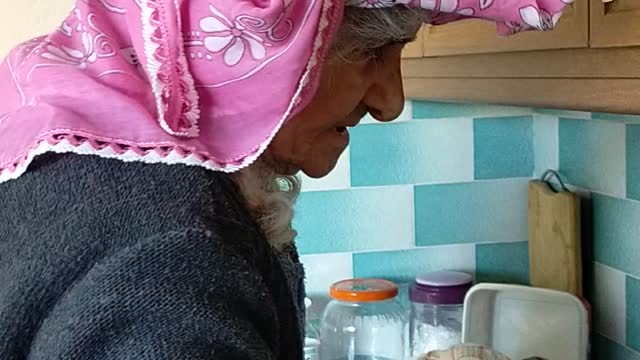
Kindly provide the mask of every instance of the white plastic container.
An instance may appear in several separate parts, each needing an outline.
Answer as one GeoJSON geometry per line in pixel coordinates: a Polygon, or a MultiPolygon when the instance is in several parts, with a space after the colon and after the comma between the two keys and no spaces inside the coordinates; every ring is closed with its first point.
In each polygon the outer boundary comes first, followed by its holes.
{"type": "Polygon", "coordinates": [[[578,298],[568,293],[524,286],[493,284],[479,284],[470,290],[465,300],[463,320],[463,342],[485,345],[514,359],[524,359],[535,356],[552,360],[587,360],[588,346],[588,319],[587,310],[578,298]]]}

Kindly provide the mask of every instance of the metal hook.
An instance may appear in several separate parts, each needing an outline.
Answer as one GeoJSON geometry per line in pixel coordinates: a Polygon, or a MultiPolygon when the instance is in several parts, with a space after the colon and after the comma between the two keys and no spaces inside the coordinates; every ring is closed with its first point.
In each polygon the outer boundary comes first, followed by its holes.
{"type": "Polygon", "coordinates": [[[558,192],[549,181],[549,179],[555,177],[560,185],[562,191],[569,192],[570,190],[566,187],[559,174],[557,171],[550,169],[546,171],[545,171],[541,178],[541,181],[545,182],[554,192],[558,192]]]}

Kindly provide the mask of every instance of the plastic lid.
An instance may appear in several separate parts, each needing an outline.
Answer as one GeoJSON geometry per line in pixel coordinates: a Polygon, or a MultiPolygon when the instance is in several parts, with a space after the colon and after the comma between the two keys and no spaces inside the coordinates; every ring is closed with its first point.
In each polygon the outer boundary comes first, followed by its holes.
{"type": "Polygon", "coordinates": [[[446,271],[441,271],[437,272],[427,273],[421,275],[416,278],[416,282],[421,285],[428,286],[445,287],[458,286],[462,285],[471,284],[473,280],[472,276],[470,274],[462,272],[446,271]]]}
{"type": "Polygon", "coordinates": [[[438,272],[429,273],[418,276],[415,283],[410,289],[410,300],[415,303],[438,305],[462,305],[466,294],[472,286],[473,279],[471,275],[463,272],[442,271],[438,272]]]}
{"type": "Polygon", "coordinates": [[[372,302],[388,300],[398,296],[398,287],[392,282],[379,279],[352,279],[350,280],[340,281],[331,286],[330,291],[330,296],[336,300],[348,302],[372,302]]]}

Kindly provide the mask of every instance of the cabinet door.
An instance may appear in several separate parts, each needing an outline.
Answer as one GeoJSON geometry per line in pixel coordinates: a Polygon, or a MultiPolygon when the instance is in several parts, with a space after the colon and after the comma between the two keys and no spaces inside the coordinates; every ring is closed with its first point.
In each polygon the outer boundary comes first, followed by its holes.
{"type": "Polygon", "coordinates": [[[72,8],[74,0],[44,0],[36,1],[32,0],[12,1],[5,0],[3,3],[11,3],[11,5],[4,6],[3,10],[0,14],[0,58],[4,57],[9,50],[16,45],[31,38],[51,32],[62,22],[72,8]]]}
{"type": "Polygon", "coordinates": [[[591,38],[590,43],[592,47],[612,47],[635,46],[640,45],[640,1],[636,0],[616,0],[605,2],[602,0],[591,0],[591,38]]]}
{"type": "Polygon", "coordinates": [[[549,32],[526,32],[507,37],[496,36],[496,24],[481,20],[465,20],[441,26],[435,26],[426,28],[423,36],[425,57],[468,54],[505,52],[535,50],[577,48],[587,47],[589,38],[589,0],[577,0],[567,8],[556,29],[549,32]]]}

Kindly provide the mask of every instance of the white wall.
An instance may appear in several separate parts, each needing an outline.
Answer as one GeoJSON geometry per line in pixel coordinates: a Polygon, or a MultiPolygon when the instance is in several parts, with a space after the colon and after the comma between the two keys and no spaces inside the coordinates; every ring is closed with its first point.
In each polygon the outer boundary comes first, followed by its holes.
{"type": "Polygon", "coordinates": [[[4,57],[9,50],[18,43],[36,36],[45,34],[50,32],[60,24],[72,7],[75,0],[0,0],[0,6],[3,10],[0,14],[0,57],[4,57]]]}

